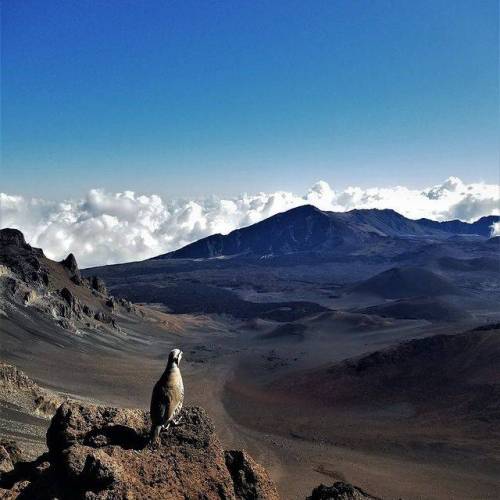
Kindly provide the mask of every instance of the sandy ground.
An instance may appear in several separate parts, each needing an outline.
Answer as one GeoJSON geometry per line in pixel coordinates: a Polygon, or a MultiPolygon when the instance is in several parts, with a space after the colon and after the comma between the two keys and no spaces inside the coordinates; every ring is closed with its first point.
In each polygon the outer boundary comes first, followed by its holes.
{"type": "MultiPolygon", "coordinates": [[[[289,373],[319,366],[391,345],[401,340],[444,332],[451,333],[467,326],[432,325],[422,321],[394,321],[368,326],[350,317],[320,317],[307,321],[307,341],[299,342],[293,339],[261,340],[258,335],[272,330],[277,325],[263,321],[250,325],[220,316],[167,315],[157,310],[148,321],[122,322],[122,332],[112,340],[90,335],[83,338],[69,338],[63,330],[54,333],[49,324],[37,323],[35,327],[20,326],[15,317],[0,324],[1,343],[0,359],[17,366],[43,386],[74,396],[126,407],[148,407],[151,389],[163,370],[169,350],[179,346],[184,352],[182,369],[186,391],[186,403],[202,405],[212,417],[225,448],[245,448],[268,469],[284,499],[302,499],[319,483],[330,483],[337,479],[345,479],[382,498],[427,499],[492,499],[500,489],[499,458],[474,456],[469,453],[457,457],[445,446],[436,450],[424,436],[416,435],[409,439],[397,424],[386,436],[373,430],[370,425],[381,418],[366,416],[359,430],[359,440],[344,437],[335,442],[330,433],[321,440],[321,432],[328,424],[319,411],[313,412],[312,429],[302,433],[294,427],[300,421],[310,425],[311,408],[297,406],[291,414],[290,407],[266,393],[266,384],[289,373]]],[[[0,406],[0,432],[42,446],[47,420],[31,418],[18,409],[0,406]],[[23,426],[17,432],[12,422],[22,422],[23,426]]]]}

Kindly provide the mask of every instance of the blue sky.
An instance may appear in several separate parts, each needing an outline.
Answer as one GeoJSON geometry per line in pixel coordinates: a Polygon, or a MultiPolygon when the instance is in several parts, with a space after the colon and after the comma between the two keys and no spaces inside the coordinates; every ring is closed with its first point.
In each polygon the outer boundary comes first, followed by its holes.
{"type": "Polygon", "coordinates": [[[280,189],[300,191],[322,178],[335,188],[402,184],[410,187],[436,184],[452,174],[469,181],[498,182],[498,2],[493,0],[349,1],[277,2],[139,1],[7,1],[2,2],[2,159],[0,191],[56,199],[83,194],[93,186],[115,191],[127,189],[170,196],[222,195],[280,189]]]}

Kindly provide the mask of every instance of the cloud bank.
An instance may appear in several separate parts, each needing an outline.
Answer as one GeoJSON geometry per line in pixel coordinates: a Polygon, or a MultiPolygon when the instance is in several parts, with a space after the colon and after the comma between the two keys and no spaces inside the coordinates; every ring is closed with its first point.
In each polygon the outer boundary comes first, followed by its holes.
{"type": "MultiPolygon", "coordinates": [[[[82,267],[117,263],[145,259],[177,248],[213,233],[227,233],[236,228],[252,224],[277,213],[303,204],[312,204],[323,210],[346,211],[355,208],[391,208],[410,218],[416,219],[424,217],[439,220],[459,219],[471,222],[485,215],[500,214],[500,186],[481,183],[466,184],[456,177],[450,177],[441,184],[420,190],[400,186],[364,189],[353,186],[337,193],[326,181],[318,181],[303,195],[282,191],[250,195],[246,194],[230,199],[221,199],[214,196],[198,200],[166,200],[157,195],[139,195],[134,192],[110,193],[100,189],[93,189],[82,199],[56,202],[0,193],[0,226],[19,228],[32,245],[43,248],[47,256],[58,260],[73,252],[82,267]]],[[[500,235],[500,227],[493,227],[492,232],[500,235]]]]}

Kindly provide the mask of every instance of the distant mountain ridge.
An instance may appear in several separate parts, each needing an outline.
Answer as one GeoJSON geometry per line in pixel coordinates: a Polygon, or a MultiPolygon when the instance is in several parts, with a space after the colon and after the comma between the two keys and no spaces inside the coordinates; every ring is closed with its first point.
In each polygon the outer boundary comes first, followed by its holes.
{"type": "Polygon", "coordinates": [[[330,212],[322,211],[311,205],[304,205],[275,215],[255,224],[235,230],[227,235],[217,234],[201,239],[175,251],[155,257],[154,259],[197,259],[247,254],[260,256],[315,251],[319,252],[348,251],[362,247],[367,244],[376,244],[390,238],[446,239],[451,236],[474,235],[485,238],[489,238],[492,224],[500,219],[497,215],[484,217],[473,223],[467,223],[458,220],[439,222],[428,219],[411,220],[390,209],[357,209],[346,212],[330,212]]]}

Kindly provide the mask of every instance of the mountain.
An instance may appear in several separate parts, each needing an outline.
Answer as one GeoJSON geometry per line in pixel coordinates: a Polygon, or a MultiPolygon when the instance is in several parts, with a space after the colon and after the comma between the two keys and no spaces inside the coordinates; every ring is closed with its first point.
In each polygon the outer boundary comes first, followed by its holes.
{"type": "Polygon", "coordinates": [[[419,239],[442,240],[459,235],[474,235],[486,238],[490,236],[491,226],[498,218],[494,216],[484,217],[472,224],[459,221],[439,222],[426,219],[414,220],[409,219],[392,210],[364,209],[338,213],[322,211],[310,205],[304,205],[273,216],[250,226],[235,230],[227,235],[217,234],[204,238],[175,251],[157,257],[154,259],[194,259],[241,255],[265,256],[270,255],[281,255],[299,252],[347,252],[392,239],[419,239]]]}
{"type": "Polygon", "coordinates": [[[457,220],[445,221],[439,222],[424,218],[417,221],[421,226],[431,229],[443,231],[455,235],[474,235],[486,237],[491,237],[492,225],[499,220],[499,216],[490,215],[492,216],[485,216],[470,224],[457,220]]]}

